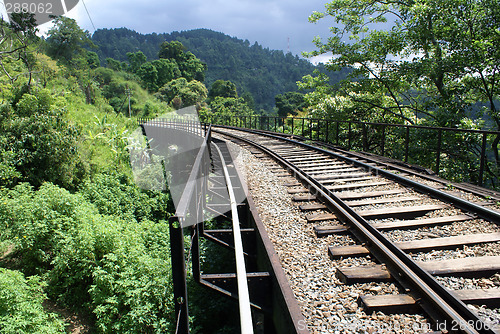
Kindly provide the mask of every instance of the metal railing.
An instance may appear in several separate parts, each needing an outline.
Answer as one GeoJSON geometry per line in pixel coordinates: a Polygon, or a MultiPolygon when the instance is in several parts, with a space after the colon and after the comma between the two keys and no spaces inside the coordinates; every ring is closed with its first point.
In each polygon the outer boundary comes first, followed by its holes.
{"type": "Polygon", "coordinates": [[[156,127],[167,128],[171,130],[176,130],[183,131],[197,136],[204,137],[207,131],[207,124],[202,124],[197,120],[193,120],[178,116],[180,117],[156,118],[139,118],[137,122],[141,125],[146,124],[150,127],[156,127]]]}
{"type": "Polygon", "coordinates": [[[453,181],[468,182],[481,186],[485,186],[493,189],[500,187],[500,180],[499,176],[500,166],[499,151],[500,131],[493,131],[395,124],[292,117],[247,116],[214,116],[209,117],[204,121],[212,124],[232,126],[262,130],[292,135],[300,136],[312,141],[321,141],[351,150],[367,152],[391,158],[433,170],[437,174],[453,181]]]}

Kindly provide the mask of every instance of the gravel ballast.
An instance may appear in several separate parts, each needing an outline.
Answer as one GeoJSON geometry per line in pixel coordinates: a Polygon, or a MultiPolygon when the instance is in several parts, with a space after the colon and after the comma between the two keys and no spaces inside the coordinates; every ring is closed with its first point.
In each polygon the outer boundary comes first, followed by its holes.
{"type": "MultiPolygon", "coordinates": [[[[305,218],[307,213],[301,212],[287,190],[295,188],[284,185],[293,181],[292,177],[277,177],[286,173],[277,169],[278,165],[267,159],[257,158],[248,151],[230,142],[230,149],[238,155],[237,164],[246,181],[265,227],[274,246],[311,333],[421,333],[430,331],[430,324],[424,315],[406,314],[384,314],[380,312],[368,314],[358,305],[358,298],[362,295],[395,294],[404,293],[397,285],[390,283],[372,283],[348,285],[342,283],[335,276],[337,267],[346,267],[375,264],[371,257],[351,258],[331,260],[328,255],[328,246],[349,246],[357,243],[350,235],[336,235],[318,239],[313,230],[313,226],[336,224],[335,220],[316,223],[308,223],[305,218]]],[[[389,240],[397,242],[465,234],[499,232],[498,226],[478,219],[449,225],[429,227],[403,231],[397,230],[383,232],[389,240]]],[[[410,254],[414,260],[426,261],[479,256],[500,255],[500,242],[484,245],[466,246],[453,250],[449,250],[410,254]]],[[[437,277],[438,281],[448,288],[457,290],[500,287],[500,279],[496,276],[491,278],[477,279],[450,277],[437,277]]],[[[500,325],[500,311],[477,305],[467,305],[470,309],[477,313],[488,325],[500,325]]],[[[428,204],[438,204],[439,201],[411,192],[423,200],[395,203],[390,206],[406,206],[428,204]]],[[[460,210],[451,207],[428,213],[427,218],[461,214],[460,210]]],[[[375,187],[373,190],[389,190],[401,186],[394,184],[375,187]]],[[[481,203],[481,198],[465,193],[460,196],[481,203]]],[[[364,210],[384,208],[383,204],[359,207],[364,210]]],[[[391,222],[390,218],[375,220],[371,222],[391,222]]]]}
{"type": "MultiPolygon", "coordinates": [[[[394,294],[399,293],[398,288],[392,283],[379,284],[369,283],[365,284],[345,285],[335,277],[336,267],[361,265],[374,263],[367,258],[352,258],[336,261],[330,260],[327,250],[330,245],[343,246],[356,244],[350,236],[331,236],[319,239],[314,233],[312,224],[308,224],[303,213],[299,210],[284,186],[285,179],[276,177],[262,162],[245,149],[241,149],[237,161],[242,173],[246,178],[248,188],[259,211],[260,216],[273,243],[282,265],[311,333],[388,333],[394,332],[405,333],[421,333],[427,331],[427,319],[422,315],[404,314],[386,315],[380,312],[367,315],[357,303],[359,295],[394,294]]],[[[233,148],[233,153],[239,150],[233,148]]]]}

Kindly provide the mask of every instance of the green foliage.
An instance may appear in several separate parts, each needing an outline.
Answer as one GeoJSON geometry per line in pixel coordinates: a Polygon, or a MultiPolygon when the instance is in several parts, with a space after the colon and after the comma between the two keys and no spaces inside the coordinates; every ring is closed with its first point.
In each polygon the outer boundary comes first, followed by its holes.
{"type": "Polygon", "coordinates": [[[232,98],[216,97],[211,103],[212,115],[251,115],[252,111],[245,102],[243,98],[232,98]]]}
{"type": "Polygon", "coordinates": [[[87,52],[86,55],[87,60],[88,64],[91,69],[95,69],[99,67],[100,67],[100,61],[98,56],[97,53],[93,52],[87,52]]]}
{"type": "Polygon", "coordinates": [[[140,51],[134,53],[130,52],[126,53],[130,67],[130,71],[134,73],[138,73],[139,68],[147,62],[147,57],[140,51]]]}
{"type": "Polygon", "coordinates": [[[181,73],[176,62],[172,60],[168,59],[160,59],[150,62],[146,62],[142,64],[136,72],[150,92],[156,92],[158,88],[163,86],[170,81],[177,78],[181,78],[181,73]]]}
{"type": "Polygon", "coordinates": [[[121,62],[118,61],[112,58],[106,58],[106,63],[108,68],[115,71],[119,71],[123,70],[121,62]]]}
{"type": "Polygon", "coordinates": [[[184,47],[181,42],[175,41],[170,42],[166,41],[160,45],[160,49],[158,55],[159,59],[170,59],[176,62],[181,73],[181,76],[185,78],[189,81],[195,80],[202,82],[205,80],[205,75],[206,65],[201,61],[192,53],[188,51],[186,52],[184,47]]]}
{"type": "Polygon", "coordinates": [[[155,95],[162,101],[173,104],[172,105],[177,109],[184,107],[195,105],[204,101],[207,97],[208,92],[204,84],[195,80],[189,81],[185,78],[181,77],[181,78],[173,80],[168,83],[161,88],[159,90],[155,95]]]}
{"type": "Polygon", "coordinates": [[[171,285],[171,270],[169,261],[168,230],[168,225],[163,223],[157,224],[146,222],[139,227],[125,232],[114,252],[106,255],[98,269],[93,272],[94,282],[90,291],[95,309],[98,331],[104,333],[139,333],[143,332],[162,333],[172,331],[175,321],[172,314],[173,296],[171,285]]]}
{"type": "Polygon", "coordinates": [[[182,76],[181,72],[177,63],[169,59],[161,59],[157,60],[153,60],[151,63],[154,67],[158,73],[158,78],[155,83],[157,87],[162,87],[169,82],[182,76]]]}
{"type": "Polygon", "coordinates": [[[46,88],[48,84],[54,80],[59,76],[60,76],[62,71],[61,67],[57,65],[56,61],[53,60],[45,54],[40,53],[36,55],[36,60],[35,69],[38,73],[37,77],[41,82],[43,87],[46,88]]]}
{"type": "Polygon", "coordinates": [[[0,196],[0,219],[3,223],[1,240],[11,240],[15,245],[15,254],[23,271],[27,274],[37,273],[47,277],[49,295],[64,305],[87,309],[95,314],[97,330],[103,333],[122,331],[141,332],[141,328],[156,332],[168,332],[172,327],[172,297],[169,256],[168,225],[162,222],[154,223],[145,218],[165,210],[167,197],[159,194],[148,199],[130,184],[125,184],[123,176],[104,175],[96,179],[97,184],[86,183],[80,193],[73,194],[52,184],[44,184],[38,191],[24,183],[11,190],[3,190],[0,196]],[[135,193],[135,201],[128,201],[129,192],[135,193]],[[126,205],[130,206],[127,212],[118,212],[126,205]],[[105,203],[104,196],[108,196],[112,203],[105,203]],[[102,214],[98,211],[114,214],[114,216],[102,214]],[[134,219],[136,215],[142,219],[138,222],[134,219]],[[119,209],[111,208],[114,203],[119,209]]]}
{"type": "MultiPolygon", "coordinates": [[[[48,90],[38,89],[31,94],[20,92],[17,103],[10,105],[2,105],[2,116],[0,120],[1,137],[0,144],[0,150],[3,164],[7,164],[5,173],[14,177],[13,168],[17,171],[21,181],[28,181],[33,185],[38,186],[47,181],[66,186],[74,186],[83,177],[85,171],[82,167],[77,150],[77,143],[79,136],[79,130],[65,119],[66,113],[62,106],[65,99],[55,99],[48,90]]],[[[0,184],[7,186],[16,183],[17,179],[7,178],[0,180],[0,184]]]]}
{"type": "MultiPolygon", "coordinates": [[[[118,29],[101,29],[96,31],[93,36],[93,41],[101,48],[98,52],[101,59],[109,57],[122,61],[126,60],[125,53],[140,50],[150,59],[155,59],[158,55],[161,44],[165,41],[169,42],[178,41],[188,50],[198,57],[201,61],[207,64],[205,84],[209,87],[217,80],[229,80],[237,86],[241,96],[246,92],[252,95],[255,103],[255,110],[262,110],[271,111],[275,105],[274,97],[279,94],[297,90],[296,82],[305,75],[310,74],[317,68],[331,79],[331,85],[346,77],[349,72],[347,69],[337,73],[331,73],[321,66],[316,67],[309,62],[291,54],[286,54],[281,51],[267,49],[257,44],[251,46],[249,42],[206,29],[202,29],[164,34],[151,34],[143,35],[125,28],[118,29]]],[[[166,58],[175,58],[175,51],[171,57],[165,54],[166,58]]]]}
{"type": "Polygon", "coordinates": [[[76,228],[76,222],[82,217],[84,212],[92,211],[88,205],[80,205],[82,198],[71,194],[65,190],[48,183],[41,186],[39,190],[35,192],[29,184],[23,183],[10,190],[3,193],[0,205],[0,214],[4,223],[4,227],[7,232],[6,237],[15,241],[18,254],[25,273],[30,274],[41,274],[50,267],[56,253],[60,250],[60,243],[65,234],[76,228]]]}
{"type": "Polygon", "coordinates": [[[120,113],[128,116],[128,101],[127,88],[131,93],[131,114],[140,117],[145,117],[146,115],[153,116],[164,113],[167,108],[165,104],[159,102],[145,90],[139,84],[140,79],[134,74],[123,72],[116,72],[109,68],[99,68],[95,70],[95,80],[100,90],[102,95],[109,103],[117,113],[120,113]]]}
{"type": "Polygon", "coordinates": [[[183,55],[186,49],[182,43],[178,41],[174,41],[170,42],[164,42],[160,45],[160,49],[158,53],[158,57],[160,58],[167,59],[172,59],[176,61],[182,61],[184,56],[183,55]]]}
{"type": "Polygon", "coordinates": [[[87,200],[95,205],[101,214],[112,215],[127,220],[134,220],[141,221],[147,219],[161,220],[166,218],[168,212],[172,212],[173,208],[168,195],[161,193],[145,193],[132,184],[127,176],[114,173],[106,173],[95,175],[92,179],[87,180],[82,186],[80,192],[87,200]]]}
{"type": "MultiPolygon", "coordinates": [[[[337,88],[329,86],[322,77],[305,76],[300,88],[315,90],[306,95],[306,99],[311,106],[310,117],[328,117],[339,120],[349,120],[467,128],[468,119],[484,118],[500,130],[500,114],[498,108],[500,77],[499,49],[492,46],[498,41],[498,27],[500,23],[499,0],[462,1],[438,0],[426,0],[415,2],[354,0],[348,3],[343,0],[334,0],[327,4],[324,13],[315,12],[310,18],[311,23],[331,16],[338,24],[330,31],[334,34],[324,43],[319,37],[314,40],[318,49],[308,56],[331,53],[335,56],[327,63],[327,68],[333,71],[349,66],[353,69],[350,81],[345,81],[337,88]],[[376,24],[391,22],[391,28],[377,29],[388,25],[376,24]]],[[[477,138],[473,140],[460,135],[447,138],[450,147],[461,147],[465,152],[458,157],[453,150],[442,152],[440,168],[443,176],[474,181],[474,177],[468,177],[469,171],[477,168],[478,154],[481,149],[477,138]]],[[[498,180],[497,168],[500,164],[499,144],[500,136],[496,136],[491,142],[485,165],[490,179],[498,180]]],[[[434,138],[423,137],[422,148],[435,147],[434,138]]],[[[420,156],[424,150],[414,153],[420,156]]],[[[427,153],[427,161],[432,154],[427,153]]]]}
{"type": "Polygon", "coordinates": [[[147,89],[151,92],[153,92],[157,91],[158,87],[156,83],[157,83],[158,79],[158,72],[156,68],[152,63],[149,62],[142,65],[141,66],[137,73],[140,78],[142,79],[145,84],[146,88],[147,89]]]}
{"type": "Polygon", "coordinates": [[[55,314],[47,313],[43,308],[42,303],[46,298],[44,291],[44,285],[37,276],[27,279],[19,272],[0,268],[0,332],[7,334],[45,334],[66,333],[61,320],[58,320],[55,314]]]}
{"type": "MultiPolygon", "coordinates": [[[[33,49],[38,40],[26,46],[27,62],[18,54],[0,59],[4,73],[0,78],[1,105],[0,124],[0,243],[9,253],[0,263],[20,271],[0,271],[0,333],[64,333],[63,325],[52,315],[44,312],[41,303],[47,293],[58,305],[95,316],[89,321],[97,332],[107,333],[126,332],[172,332],[174,328],[168,226],[164,221],[173,209],[169,196],[164,193],[141,190],[130,181],[131,170],[127,148],[129,131],[137,127],[136,120],[125,117],[126,88],[130,89],[132,114],[155,116],[168,110],[167,105],[157,100],[142,88],[137,74],[120,71],[130,68],[117,61],[109,60],[110,68],[101,68],[96,54],[84,49],[86,33],[81,31],[74,21],[59,18],[47,38],[46,49],[57,61],[33,49]],[[108,103],[114,100],[117,114],[108,103]]],[[[28,32],[0,25],[2,52],[7,51],[7,44],[17,48],[19,43],[28,43],[28,32]],[[15,35],[23,37],[16,42],[15,35]]],[[[151,62],[165,81],[181,72],[172,61],[164,59],[151,62]]]]}
{"type": "Polygon", "coordinates": [[[222,80],[216,80],[212,85],[209,91],[208,97],[212,99],[216,97],[234,98],[238,97],[236,86],[235,84],[230,81],[222,80]]]}
{"type": "Polygon", "coordinates": [[[34,69],[36,62],[35,51],[38,47],[41,39],[36,36],[37,31],[34,14],[24,12],[20,13],[12,13],[10,16],[10,25],[1,19],[0,26],[0,64],[3,72],[7,77],[12,85],[23,77],[27,77],[26,83],[28,90],[31,87],[34,69]],[[21,69],[24,73],[15,74],[20,70],[19,65],[11,67],[9,65],[14,62],[19,61],[25,66],[21,69]]]}
{"type": "Polygon", "coordinates": [[[342,0],[334,0],[327,4],[324,14],[316,12],[309,18],[312,23],[330,15],[339,23],[338,27],[332,28],[333,36],[324,44],[318,37],[315,42],[319,50],[308,54],[312,56],[329,52],[337,56],[326,66],[333,71],[348,66],[353,67],[352,77],[358,80],[344,83],[336,95],[348,99],[355,107],[368,113],[381,112],[411,123],[418,123],[422,116],[436,125],[455,127],[479,99],[488,103],[493,114],[497,113],[493,96],[498,96],[499,64],[492,59],[498,59],[498,50],[490,47],[498,37],[497,24],[489,24],[500,20],[497,9],[500,5],[498,0],[465,1],[427,0],[418,2],[380,1],[370,2],[359,0],[348,3],[342,0]],[[376,24],[394,21],[390,29],[378,30],[376,24]],[[349,42],[345,37],[350,34],[349,42]]]}
{"type": "Polygon", "coordinates": [[[278,116],[285,117],[289,115],[296,115],[306,107],[306,104],[304,98],[304,94],[297,92],[288,92],[281,95],[275,96],[276,106],[278,110],[278,116]]]}
{"type": "Polygon", "coordinates": [[[76,56],[86,53],[85,47],[93,47],[94,45],[91,40],[88,32],[81,29],[75,20],[64,16],[59,16],[54,19],[54,25],[48,32],[48,37],[46,41],[46,50],[47,54],[55,59],[65,62],[69,62],[76,56]]]}

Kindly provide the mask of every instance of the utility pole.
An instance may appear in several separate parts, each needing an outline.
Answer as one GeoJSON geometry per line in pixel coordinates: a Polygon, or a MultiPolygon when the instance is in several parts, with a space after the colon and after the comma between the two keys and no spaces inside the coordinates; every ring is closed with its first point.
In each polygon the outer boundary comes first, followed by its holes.
{"type": "Polygon", "coordinates": [[[127,83],[127,87],[125,91],[125,92],[128,98],[128,113],[130,119],[131,116],[131,88],[130,90],[127,83]]]}

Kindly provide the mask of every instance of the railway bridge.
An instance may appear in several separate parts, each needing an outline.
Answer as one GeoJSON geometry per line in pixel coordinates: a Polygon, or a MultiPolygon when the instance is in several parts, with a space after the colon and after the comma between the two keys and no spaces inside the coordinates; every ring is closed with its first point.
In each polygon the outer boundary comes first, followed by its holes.
{"type": "Polygon", "coordinates": [[[189,301],[187,297],[186,270],[191,270],[194,279],[202,285],[238,301],[241,333],[494,333],[500,330],[500,193],[480,186],[492,184],[495,173],[490,161],[493,156],[491,144],[500,133],[470,130],[463,132],[477,139],[477,149],[480,154],[475,185],[448,181],[438,176],[443,164],[452,156],[446,142],[452,137],[446,129],[413,128],[378,124],[330,122],[318,120],[240,117],[231,119],[210,120],[212,124],[176,122],[172,120],[140,120],[144,131],[176,129],[199,138],[201,145],[187,168],[186,181],[174,216],[170,218],[172,259],[178,333],[189,333],[189,301]],[[412,136],[414,131],[435,132],[434,158],[429,169],[412,164],[412,136]],[[215,254],[203,254],[207,242],[233,254],[230,263],[224,263],[219,270],[207,270],[202,259],[215,254]],[[401,140],[401,147],[388,153],[388,140],[401,140]],[[184,235],[190,235],[189,250],[185,252],[184,235]],[[403,134],[400,138],[390,134],[393,130],[403,134]],[[389,155],[399,155],[400,161],[389,155]]]}

